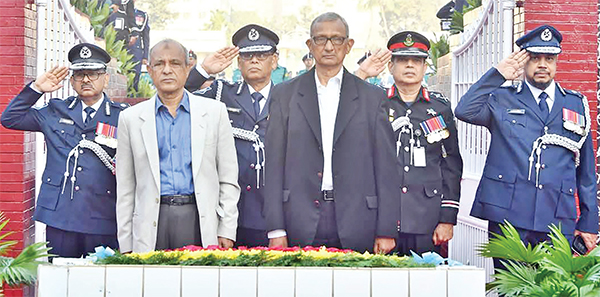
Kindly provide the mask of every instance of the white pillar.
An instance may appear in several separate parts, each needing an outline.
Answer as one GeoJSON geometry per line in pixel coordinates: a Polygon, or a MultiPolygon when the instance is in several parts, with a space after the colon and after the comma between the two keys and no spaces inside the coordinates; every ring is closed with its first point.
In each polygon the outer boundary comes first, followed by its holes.
{"type": "Polygon", "coordinates": [[[503,21],[503,36],[502,57],[504,58],[509,56],[513,51],[514,24],[514,9],[516,5],[514,0],[501,0],[502,7],[503,21]]]}
{"type": "MultiPolygon", "coordinates": [[[[36,56],[36,78],[46,71],[45,67],[46,57],[45,59],[46,37],[46,12],[48,0],[36,0],[37,18],[37,33],[36,56]]],[[[35,156],[35,184],[36,206],[37,204],[37,199],[41,185],[42,174],[45,168],[46,158],[44,137],[42,133],[36,133],[35,156]]],[[[45,224],[37,222],[35,222],[35,242],[46,242],[45,229],[45,224]]],[[[35,106],[42,106],[45,104],[46,96],[42,96],[35,106]]]]}

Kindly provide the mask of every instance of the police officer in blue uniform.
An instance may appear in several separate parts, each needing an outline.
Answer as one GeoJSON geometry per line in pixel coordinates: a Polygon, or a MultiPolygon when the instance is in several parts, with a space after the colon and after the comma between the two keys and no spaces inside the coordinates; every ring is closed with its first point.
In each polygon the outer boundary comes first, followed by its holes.
{"type": "Polygon", "coordinates": [[[108,86],[110,76],[106,72],[106,65],[110,60],[109,54],[98,46],[86,42],[73,47],[68,54],[72,72],[70,83],[79,96],[64,99],[54,98],[41,108],[32,106],[45,94],[61,89],[63,80],[69,75],[69,68],[58,66],[43,74],[23,89],[10,103],[1,116],[1,122],[4,127],[11,129],[40,132],[44,133],[47,150],[47,161],[34,215],[34,219],[47,225],[46,238],[52,248],[51,253],[64,257],[79,257],[93,251],[96,246],[106,246],[117,248],[115,209],[116,197],[116,185],[113,160],[116,147],[116,129],[119,114],[127,105],[113,102],[103,93],[103,89],[108,86]]]}
{"type": "MultiPolygon", "coordinates": [[[[240,28],[232,37],[232,43],[239,49],[238,64],[243,78],[243,82],[231,83],[221,80],[216,80],[210,87],[199,91],[201,95],[219,100],[226,104],[230,119],[233,127],[238,159],[239,171],[239,183],[242,188],[241,196],[238,205],[239,213],[237,239],[236,246],[268,246],[265,218],[262,214],[264,200],[263,196],[264,180],[264,138],[269,111],[270,92],[273,85],[271,81],[271,74],[277,67],[278,56],[276,47],[279,41],[278,36],[270,30],[259,25],[251,24],[240,28]]],[[[207,79],[209,70],[212,75],[220,72],[229,64],[208,65],[210,60],[214,59],[214,55],[204,60],[202,64],[198,69],[202,74],[203,79],[207,79]]],[[[222,56],[226,60],[225,55],[230,61],[235,55],[236,49],[229,49],[228,53],[221,51],[215,54],[222,56]]]]}
{"type": "MultiPolygon", "coordinates": [[[[138,63],[134,67],[134,72],[135,74],[133,84],[136,91],[138,90],[138,85],[140,77],[142,65],[148,65],[149,49],[149,34],[150,28],[147,13],[134,7],[135,25],[130,28],[131,36],[129,40],[128,49],[129,53],[133,55],[133,61],[138,63]]],[[[132,1],[136,0],[129,0],[132,1]]]]}
{"type": "MultiPolygon", "coordinates": [[[[590,109],[586,98],[580,93],[562,88],[554,79],[562,37],[559,31],[548,25],[543,25],[526,34],[515,42],[522,49],[513,53],[481,77],[461,99],[455,111],[458,118],[466,122],[487,127],[492,135],[490,146],[482,178],[478,187],[471,215],[489,221],[489,232],[500,233],[499,224],[506,220],[516,227],[524,243],[534,244],[546,240],[550,224],[560,225],[565,236],[571,241],[577,234],[582,237],[588,249],[595,247],[598,229],[598,211],[596,195],[595,161],[590,130],[591,124],[590,109]],[[575,194],[579,197],[580,217],[577,218],[575,194]],[[502,85],[508,80],[519,80],[516,84],[506,87],[502,85]],[[526,79],[520,81],[523,72],[526,79]]],[[[499,262],[495,260],[495,267],[501,267],[499,262]]]]}
{"type": "Polygon", "coordinates": [[[396,82],[387,91],[387,99],[384,106],[387,110],[389,120],[395,134],[398,171],[401,177],[400,216],[398,223],[399,238],[396,251],[401,254],[420,253],[434,250],[439,252],[441,244],[450,240],[453,235],[453,227],[456,223],[459,206],[460,192],[460,181],[462,174],[462,159],[459,152],[457,132],[453,113],[448,99],[441,93],[430,91],[421,85],[427,66],[426,61],[430,44],[427,38],[417,32],[403,31],[392,36],[387,45],[392,54],[388,67],[396,82]]]}
{"type": "Polygon", "coordinates": [[[126,11],[127,7],[122,4],[122,0],[112,0],[110,7],[112,11],[108,18],[106,20],[100,34],[102,36],[104,36],[104,31],[107,27],[111,27],[115,30],[116,34],[116,41],[121,41],[125,44],[129,43],[130,31],[131,26],[132,28],[133,20],[132,22],[133,17],[128,16],[126,11]]]}

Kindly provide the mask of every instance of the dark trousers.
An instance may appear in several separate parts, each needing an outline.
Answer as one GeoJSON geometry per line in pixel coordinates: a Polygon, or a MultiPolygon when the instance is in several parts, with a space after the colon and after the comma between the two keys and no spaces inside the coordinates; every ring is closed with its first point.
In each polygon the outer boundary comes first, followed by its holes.
{"type": "Polygon", "coordinates": [[[315,237],[315,238],[312,244],[315,247],[324,246],[329,247],[342,248],[342,245],[338,235],[338,231],[337,227],[335,211],[335,205],[333,201],[321,201],[320,204],[320,216],[315,237]]]}
{"type": "Polygon", "coordinates": [[[426,252],[433,252],[440,253],[440,246],[435,246],[433,242],[433,234],[418,234],[406,233],[398,232],[398,240],[396,248],[396,252],[401,255],[411,255],[410,251],[412,251],[419,255],[426,252]]]}
{"type": "Polygon", "coordinates": [[[48,242],[48,246],[52,248],[49,253],[62,257],[77,258],[84,257],[91,253],[95,252],[94,248],[100,246],[109,247],[116,251],[118,248],[118,244],[116,234],[112,235],[105,235],[89,234],[67,231],[48,226],[46,228],[46,239],[48,242]]]}
{"type": "MultiPolygon", "coordinates": [[[[539,243],[544,241],[551,242],[550,238],[548,236],[548,232],[541,232],[523,229],[515,227],[520,237],[522,242],[526,245],[530,244],[534,246],[539,243]]],[[[490,239],[495,237],[493,233],[502,235],[502,232],[500,228],[500,223],[496,222],[489,221],[488,230],[488,236],[490,239]]],[[[505,269],[505,267],[498,258],[493,258],[494,266],[497,269],[505,269]]],[[[573,241],[573,235],[564,235],[570,243],[573,241]]]]}
{"type": "Polygon", "coordinates": [[[262,230],[240,227],[237,228],[237,233],[235,246],[238,247],[242,246],[249,247],[268,247],[269,243],[269,239],[268,239],[266,230],[262,230]]]}
{"type": "Polygon", "coordinates": [[[198,212],[196,204],[173,205],[161,204],[157,229],[157,235],[156,250],[174,249],[189,245],[193,245],[202,246],[198,212]]]}

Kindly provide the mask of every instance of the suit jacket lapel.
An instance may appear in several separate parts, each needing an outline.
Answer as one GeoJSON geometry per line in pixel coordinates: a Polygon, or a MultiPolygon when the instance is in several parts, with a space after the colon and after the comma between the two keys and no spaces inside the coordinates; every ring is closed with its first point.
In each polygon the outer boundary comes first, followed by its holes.
{"type": "Polygon", "coordinates": [[[191,139],[192,161],[192,165],[194,185],[198,185],[195,178],[200,176],[200,171],[205,141],[206,131],[206,117],[207,111],[198,99],[193,95],[188,92],[190,105],[191,139]]]}
{"type": "Polygon", "coordinates": [[[315,69],[313,68],[308,75],[302,75],[302,80],[298,89],[298,94],[299,96],[297,101],[301,111],[304,115],[308,123],[320,146],[322,146],[322,141],[318,100],[315,78],[315,69]]]}
{"type": "Polygon", "coordinates": [[[249,89],[246,83],[242,83],[244,84],[240,93],[235,95],[235,99],[238,103],[244,112],[246,112],[252,119],[256,121],[252,99],[252,98],[249,92],[249,89]]]}
{"type": "Polygon", "coordinates": [[[338,139],[344,130],[356,111],[356,99],[358,99],[358,90],[353,77],[344,69],[339,103],[334,131],[333,145],[335,145],[338,139]]]}
{"type": "Polygon", "coordinates": [[[560,90],[560,86],[556,82],[556,87],[553,106],[548,117],[547,122],[551,122],[556,117],[559,115],[562,115],[562,109],[564,105],[565,101],[565,97],[561,91],[560,90]]]}
{"type": "Polygon", "coordinates": [[[540,121],[544,122],[547,120],[542,117],[541,111],[538,104],[537,103],[536,99],[530,90],[528,85],[524,82],[523,83],[523,87],[521,92],[516,94],[517,99],[527,106],[529,107],[529,109],[533,111],[540,121]]]}
{"type": "Polygon", "coordinates": [[[151,169],[153,177],[160,194],[160,165],[157,138],[155,106],[157,98],[157,95],[150,98],[148,103],[140,114],[140,118],[144,121],[141,127],[141,131],[143,140],[149,160],[148,159],[151,169]]]}

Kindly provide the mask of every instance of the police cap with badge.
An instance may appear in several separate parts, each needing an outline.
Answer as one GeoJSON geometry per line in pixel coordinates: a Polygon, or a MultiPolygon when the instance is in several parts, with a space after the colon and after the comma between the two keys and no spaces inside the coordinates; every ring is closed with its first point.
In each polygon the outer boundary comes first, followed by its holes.
{"type": "Polygon", "coordinates": [[[309,53],[305,54],[302,58],[303,63],[304,62],[309,59],[313,59],[313,57],[311,53],[309,53]]]}
{"type": "Polygon", "coordinates": [[[430,43],[428,39],[424,36],[416,32],[412,31],[402,31],[392,36],[388,41],[387,48],[391,51],[393,56],[403,56],[420,57],[427,58],[430,47],[430,43]]]}
{"type": "Polygon", "coordinates": [[[87,43],[82,43],[77,45],[76,45],[70,50],[68,54],[68,58],[71,63],[70,69],[74,71],[81,70],[97,70],[106,69],[107,65],[111,61],[111,56],[103,49],[93,44],[87,43]]]}
{"type": "Polygon", "coordinates": [[[232,37],[232,43],[239,48],[240,53],[269,52],[276,52],[277,48],[276,47],[279,42],[279,37],[271,30],[255,24],[249,24],[239,29],[232,37]]]}
{"type": "Polygon", "coordinates": [[[522,49],[526,49],[529,53],[546,54],[558,54],[562,52],[562,49],[560,45],[562,41],[562,36],[560,32],[552,26],[548,25],[543,25],[538,27],[526,34],[521,37],[514,43],[522,49]]]}

